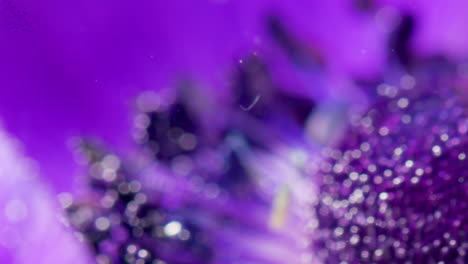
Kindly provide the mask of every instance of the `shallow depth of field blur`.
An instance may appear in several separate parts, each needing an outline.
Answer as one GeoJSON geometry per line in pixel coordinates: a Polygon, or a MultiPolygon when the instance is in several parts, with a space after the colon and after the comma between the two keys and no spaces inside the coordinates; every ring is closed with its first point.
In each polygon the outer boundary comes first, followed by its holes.
{"type": "MultiPolygon", "coordinates": [[[[466,121],[466,108],[462,101],[468,90],[468,29],[465,18],[468,13],[468,3],[461,0],[311,0],[307,1],[259,0],[124,1],[94,0],[64,1],[0,0],[0,263],[87,263],[178,264],[217,263],[405,263],[442,263],[435,260],[462,261],[466,248],[454,243],[462,242],[464,235],[450,236],[449,231],[433,232],[430,238],[415,238],[422,249],[428,239],[434,251],[447,238],[447,252],[422,258],[408,241],[384,231],[362,231],[379,219],[378,210],[394,210],[383,217],[387,221],[427,221],[425,210],[416,209],[427,198],[406,198],[407,191],[399,191],[400,176],[417,185],[421,179],[411,176],[426,173],[431,165],[437,171],[433,156],[440,157],[455,135],[450,134],[451,123],[458,125],[456,148],[457,162],[465,159],[463,131],[466,121]],[[403,202],[378,206],[371,212],[372,205],[348,207],[375,192],[377,199],[403,202]],[[428,140],[432,156],[410,151],[419,139],[437,133],[443,133],[428,140]],[[394,120],[407,124],[418,115],[428,122],[415,129],[400,128],[394,120]],[[385,156],[387,147],[396,163],[380,173],[379,163],[385,156]],[[353,189],[339,176],[343,171],[365,186],[353,189]],[[359,161],[359,165],[328,162],[346,154],[359,161]],[[380,182],[383,175],[394,178],[388,190],[365,182],[380,182]],[[435,92],[436,102],[426,103],[425,91],[435,92]],[[379,138],[393,133],[397,135],[388,142],[379,138]],[[335,191],[350,198],[341,200],[334,196],[335,191]],[[406,151],[413,155],[397,164],[406,151]],[[349,235],[344,244],[336,237],[349,235]],[[343,223],[348,216],[357,222],[343,223]],[[331,188],[330,181],[342,184],[331,188]],[[373,156],[364,153],[375,148],[373,156]]],[[[447,158],[440,168],[464,171],[463,166],[447,158]]],[[[450,213],[443,202],[433,206],[434,212],[450,213]]],[[[463,231],[465,216],[458,214],[458,231],[463,231]]],[[[461,193],[447,195],[447,204],[461,193]]],[[[437,174],[442,178],[456,171],[437,174]]],[[[438,195],[431,192],[430,201],[438,195]]]]}

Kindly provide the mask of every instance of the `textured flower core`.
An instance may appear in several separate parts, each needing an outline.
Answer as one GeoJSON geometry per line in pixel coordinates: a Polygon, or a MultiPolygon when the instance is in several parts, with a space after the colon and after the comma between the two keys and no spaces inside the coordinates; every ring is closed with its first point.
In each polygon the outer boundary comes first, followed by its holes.
{"type": "Polygon", "coordinates": [[[456,90],[455,80],[458,75],[448,72],[446,65],[439,65],[436,72],[425,69],[413,77],[404,74],[398,86],[383,84],[376,89],[382,99],[365,115],[355,119],[345,140],[337,148],[327,148],[324,152],[327,160],[317,165],[317,171],[320,176],[320,201],[315,208],[318,219],[316,247],[323,263],[466,263],[468,220],[466,212],[468,205],[467,181],[468,177],[468,165],[466,157],[468,150],[468,119],[466,101],[456,90]]]}

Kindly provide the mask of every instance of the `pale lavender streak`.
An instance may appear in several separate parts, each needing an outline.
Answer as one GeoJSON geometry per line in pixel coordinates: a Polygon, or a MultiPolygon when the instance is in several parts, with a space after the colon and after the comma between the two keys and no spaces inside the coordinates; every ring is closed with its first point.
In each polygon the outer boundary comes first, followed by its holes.
{"type": "Polygon", "coordinates": [[[35,263],[42,264],[65,263],[87,264],[92,263],[88,257],[84,244],[80,243],[63,222],[65,218],[61,209],[45,187],[38,181],[37,172],[31,160],[23,156],[18,148],[19,143],[0,130],[0,263],[22,264],[35,263]]]}

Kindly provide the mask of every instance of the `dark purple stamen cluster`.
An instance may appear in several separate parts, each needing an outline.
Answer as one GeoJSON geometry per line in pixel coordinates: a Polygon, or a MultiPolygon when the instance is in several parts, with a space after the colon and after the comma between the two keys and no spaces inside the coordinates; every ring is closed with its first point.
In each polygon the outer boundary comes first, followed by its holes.
{"type": "Polygon", "coordinates": [[[403,76],[399,85],[380,84],[376,90],[382,98],[366,115],[352,120],[352,126],[343,143],[335,148],[327,148],[324,152],[326,160],[316,165],[321,180],[319,201],[315,209],[318,220],[315,245],[321,260],[325,263],[467,263],[468,218],[466,212],[468,208],[468,165],[467,161],[468,147],[468,114],[465,100],[452,88],[456,75],[431,69],[414,77],[407,75],[403,76]],[[428,91],[427,84],[433,89],[428,91]]]}
{"type": "Polygon", "coordinates": [[[229,245],[230,241],[245,236],[255,238],[262,236],[282,241],[268,226],[273,190],[260,191],[259,179],[248,170],[246,164],[247,155],[254,149],[271,149],[271,139],[279,135],[285,136],[279,128],[286,126],[301,127],[313,104],[306,100],[271,91],[271,81],[266,68],[257,57],[244,62],[234,75],[233,82],[234,98],[231,111],[227,112],[229,122],[223,124],[221,129],[208,138],[196,110],[185,95],[183,89],[175,101],[166,105],[155,103],[156,94],[146,94],[139,98],[140,110],[136,117],[134,135],[141,148],[143,168],[131,168],[117,156],[105,152],[100,148],[88,143],[82,144],[79,150],[89,163],[89,184],[92,188],[91,201],[70,203],[66,206],[72,224],[90,245],[96,254],[98,263],[162,264],[167,263],[175,264],[220,263],[240,261],[266,261],[272,257],[241,252],[242,245],[229,245]],[[292,114],[284,119],[270,114],[285,111],[292,114]],[[259,135],[257,130],[271,127],[271,135],[259,135]],[[225,233],[236,234],[232,237],[226,237],[225,233]],[[148,173],[147,167],[157,167],[148,173]]]}
{"type": "Polygon", "coordinates": [[[76,227],[93,248],[97,255],[97,263],[103,263],[162,264],[167,262],[174,263],[208,263],[212,255],[208,240],[203,233],[200,233],[196,217],[189,213],[190,203],[184,202],[185,206],[174,210],[169,203],[164,204],[164,199],[155,195],[148,197],[142,189],[142,183],[137,179],[132,179],[121,166],[120,161],[116,156],[104,153],[92,146],[87,146],[82,148],[83,153],[90,159],[90,183],[93,188],[93,194],[98,199],[89,203],[75,203],[67,206],[71,224],[76,227]]]}

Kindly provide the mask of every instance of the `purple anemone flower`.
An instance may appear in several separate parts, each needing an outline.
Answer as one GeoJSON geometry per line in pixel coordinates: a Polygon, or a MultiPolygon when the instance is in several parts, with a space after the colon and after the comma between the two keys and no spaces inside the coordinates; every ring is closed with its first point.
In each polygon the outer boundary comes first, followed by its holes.
{"type": "Polygon", "coordinates": [[[1,43],[0,86],[0,114],[7,130],[24,143],[25,156],[6,133],[0,132],[0,263],[130,263],[134,264],[317,263],[466,263],[465,185],[467,116],[466,109],[466,37],[463,16],[468,5],[461,1],[441,2],[383,0],[323,1],[211,1],[162,3],[157,1],[121,2],[83,0],[77,3],[0,1],[0,31],[8,41],[1,43]],[[26,157],[38,160],[38,166],[26,157]]]}

